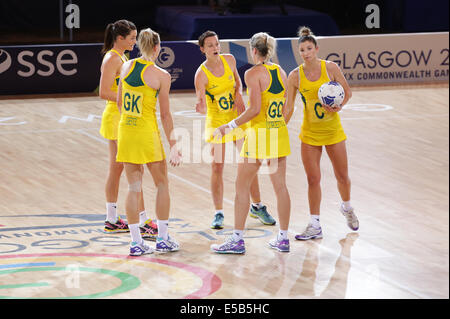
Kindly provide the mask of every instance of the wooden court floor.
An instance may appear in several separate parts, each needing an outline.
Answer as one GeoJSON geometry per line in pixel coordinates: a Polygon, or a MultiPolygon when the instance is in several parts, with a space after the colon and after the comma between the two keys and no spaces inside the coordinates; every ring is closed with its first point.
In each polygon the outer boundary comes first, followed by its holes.
{"type": "MultiPolygon", "coordinates": [[[[204,118],[194,113],[195,97],[194,92],[172,93],[171,100],[174,122],[183,142],[184,165],[169,169],[171,204],[170,232],[181,245],[181,251],[171,254],[156,254],[135,258],[128,258],[129,234],[108,235],[101,232],[105,214],[104,185],[108,161],[106,143],[98,133],[104,102],[97,97],[84,95],[8,97],[0,100],[0,298],[246,298],[255,299],[278,298],[296,299],[307,298],[449,298],[449,86],[445,84],[353,88],[353,97],[340,115],[348,138],[347,143],[352,191],[352,202],[360,221],[360,231],[350,232],[338,210],[340,201],[331,165],[325,151],[322,158],[322,223],[324,239],[305,242],[295,241],[294,235],[304,230],[308,221],[307,184],[300,158],[299,134],[302,115],[300,103],[289,126],[292,153],[288,159],[287,181],[292,201],[290,232],[291,253],[283,254],[269,249],[267,243],[278,230],[278,226],[265,226],[255,219],[247,219],[246,245],[247,253],[242,256],[215,255],[209,249],[210,245],[223,240],[233,227],[234,182],[237,164],[230,155],[224,172],[225,190],[225,229],[220,231],[210,229],[213,207],[209,186],[210,169],[207,156],[208,149],[202,138],[204,118]]],[[[277,217],[275,196],[268,175],[263,171],[260,176],[262,198],[271,213],[277,217]]],[[[154,217],[155,188],[147,170],[144,179],[145,204],[150,217],[154,217]]],[[[124,206],[127,184],[124,174],[121,181],[118,205],[120,214],[125,217],[124,206]]],[[[226,152],[233,156],[233,146],[226,152]]]]}

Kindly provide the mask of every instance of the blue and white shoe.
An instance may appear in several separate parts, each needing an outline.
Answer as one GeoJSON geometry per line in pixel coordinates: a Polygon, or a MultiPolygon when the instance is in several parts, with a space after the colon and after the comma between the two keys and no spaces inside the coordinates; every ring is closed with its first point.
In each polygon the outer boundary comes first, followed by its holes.
{"type": "Polygon", "coordinates": [[[275,219],[267,212],[267,208],[266,206],[262,206],[258,208],[253,205],[251,205],[249,213],[250,217],[258,219],[265,225],[275,225],[276,223],[275,219]]]}
{"type": "Polygon", "coordinates": [[[140,256],[146,254],[152,254],[154,251],[154,249],[150,247],[143,242],[141,244],[135,243],[137,242],[132,242],[130,246],[130,251],[129,255],[132,256],[140,256]]]}
{"type": "Polygon", "coordinates": [[[223,229],[224,227],[224,217],[223,213],[216,213],[212,222],[211,227],[213,229],[223,229]]]}
{"type": "Polygon", "coordinates": [[[289,252],[290,250],[290,246],[289,239],[279,239],[278,236],[277,237],[273,239],[269,242],[269,246],[273,249],[277,250],[281,252],[289,252]]]}
{"type": "Polygon", "coordinates": [[[234,236],[231,236],[226,239],[225,243],[221,244],[215,244],[211,245],[211,250],[216,253],[225,254],[244,254],[245,252],[245,244],[243,239],[237,240],[237,241],[232,237],[234,236]]]}
{"type": "Polygon", "coordinates": [[[161,252],[173,252],[178,251],[180,247],[178,243],[172,238],[169,235],[167,241],[160,237],[157,237],[156,242],[156,251],[161,252]]]}

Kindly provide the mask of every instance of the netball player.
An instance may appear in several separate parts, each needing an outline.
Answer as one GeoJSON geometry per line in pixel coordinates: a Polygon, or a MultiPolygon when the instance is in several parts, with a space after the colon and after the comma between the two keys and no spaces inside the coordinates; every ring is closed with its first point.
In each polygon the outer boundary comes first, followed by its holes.
{"type": "Polygon", "coordinates": [[[282,252],[289,252],[290,248],[288,236],[288,231],[290,215],[290,198],[286,183],[286,158],[290,153],[289,137],[282,111],[286,96],[287,77],[285,71],[278,65],[270,62],[270,58],[275,54],[276,46],[276,40],[266,33],[257,33],[250,39],[251,55],[255,65],[245,72],[245,78],[249,99],[249,107],[240,115],[226,124],[219,127],[213,135],[224,136],[227,130],[236,128],[248,122],[249,126],[241,152],[242,161],[238,165],[238,170],[236,182],[235,209],[235,221],[233,235],[228,238],[225,243],[212,245],[211,249],[217,253],[225,253],[240,254],[245,253],[245,246],[243,238],[248,207],[250,200],[250,193],[251,181],[255,178],[263,160],[267,160],[268,164],[271,169],[270,177],[277,200],[277,204],[280,226],[279,234],[269,242],[270,247],[282,252]]]}
{"type": "Polygon", "coordinates": [[[301,144],[301,156],[308,183],[308,196],[310,212],[310,221],[304,232],[295,237],[299,240],[305,240],[324,237],[320,223],[320,214],[321,190],[320,181],[321,177],[320,162],[322,151],[324,147],[332,163],[339,193],[343,202],[340,206],[340,212],[345,216],[348,227],[354,231],[358,230],[359,222],[350,203],[350,192],[351,184],[348,172],[348,164],[346,146],[345,142],[346,138],[338,113],[352,96],[351,90],[340,68],[336,63],[319,59],[318,54],[319,49],[316,39],[309,28],[303,26],[299,31],[299,50],[304,63],[290,73],[288,79],[288,97],[286,111],[286,120],[289,121],[292,115],[294,107],[294,102],[297,92],[300,92],[304,105],[304,116],[300,134],[301,144]],[[318,98],[318,91],[321,85],[330,81],[335,81],[341,84],[345,92],[345,98],[341,105],[333,107],[321,104],[318,98]]]}
{"type": "MultiPolygon", "coordinates": [[[[101,68],[101,76],[99,90],[100,97],[106,100],[106,106],[102,115],[102,119],[100,133],[109,143],[109,168],[108,175],[105,187],[106,203],[106,215],[104,231],[108,233],[127,232],[129,231],[127,223],[120,218],[117,213],[117,202],[120,178],[123,170],[123,163],[116,162],[117,146],[117,134],[120,115],[116,102],[117,98],[117,91],[120,69],[123,63],[128,60],[124,53],[132,50],[136,42],[136,38],[137,34],[136,27],[132,22],[125,20],[120,20],[108,25],[105,31],[105,38],[102,52],[104,56],[101,68]]],[[[143,195],[141,193],[139,204],[141,231],[144,238],[155,239],[157,234],[157,228],[155,223],[151,219],[147,219],[147,215],[144,208],[143,195]]]]}
{"type": "Polygon", "coordinates": [[[157,190],[156,201],[156,209],[158,232],[158,236],[156,240],[156,250],[163,252],[177,251],[179,247],[178,243],[168,234],[168,226],[170,202],[167,167],[164,149],[162,143],[156,116],[156,110],[157,100],[159,100],[161,122],[170,146],[170,154],[169,161],[171,165],[178,166],[181,161],[181,152],[177,149],[176,141],[171,135],[173,128],[173,119],[170,111],[169,96],[171,77],[169,73],[155,65],[154,61],[158,56],[161,48],[159,34],[149,28],[139,32],[138,45],[142,56],[125,63],[121,69],[121,78],[118,91],[118,106],[121,112],[118,134],[118,141],[117,162],[123,162],[129,186],[126,202],[126,212],[132,241],[130,247],[130,255],[135,256],[153,252],[153,249],[146,245],[143,240],[139,229],[139,215],[138,204],[142,189],[142,179],[143,175],[142,164],[146,165],[151,174],[157,190]]]}
{"type": "MultiPolygon", "coordinates": [[[[242,84],[236,68],[236,60],[232,54],[220,54],[220,45],[217,33],[208,30],[199,37],[199,44],[201,52],[205,55],[206,61],[200,65],[195,76],[195,86],[197,98],[196,111],[206,115],[205,132],[205,141],[210,144],[212,157],[211,191],[215,208],[215,213],[211,228],[216,229],[223,228],[224,217],[223,206],[223,175],[225,152],[225,143],[234,142],[240,152],[245,134],[245,126],[239,127],[220,138],[214,138],[213,133],[216,128],[231,121],[244,111],[245,107],[242,97],[242,84]]],[[[264,225],[274,225],[276,222],[268,212],[266,207],[261,202],[258,178],[255,174],[251,184],[251,195],[253,202],[250,207],[250,216],[259,219],[264,225]]]]}

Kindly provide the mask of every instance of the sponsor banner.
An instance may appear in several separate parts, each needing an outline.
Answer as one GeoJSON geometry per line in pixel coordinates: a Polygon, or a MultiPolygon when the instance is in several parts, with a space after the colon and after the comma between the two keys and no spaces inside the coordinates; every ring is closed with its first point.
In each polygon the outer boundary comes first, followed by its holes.
{"type": "MultiPolygon", "coordinates": [[[[357,85],[449,81],[449,32],[431,33],[322,37],[318,37],[319,57],[338,63],[350,85],[357,85]]],[[[99,84],[102,57],[100,53],[102,43],[92,44],[20,46],[8,46],[0,47],[0,95],[57,93],[94,92],[99,84]]],[[[194,78],[196,70],[204,60],[196,41],[178,41],[176,42],[162,42],[160,54],[157,59],[156,64],[170,73],[172,77],[172,90],[185,89],[189,90],[194,89],[194,78]]],[[[277,38],[277,53],[272,62],[279,63],[288,74],[302,62],[299,52],[297,38],[277,38]]],[[[252,66],[248,40],[221,40],[222,53],[232,53],[236,57],[238,72],[244,82],[244,72],[252,66]]],[[[136,47],[130,54],[131,59],[140,55],[136,47]]]]}
{"type": "Polygon", "coordinates": [[[103,44],[81,44],[76,45],[47,45],[25,46],[14,46],[0,47],[0,95],[29,94],[64,93],[87,92],[93,92],[98,85],[100,74],[100,68],[102,57],[100,53],[103,44]]]}
{"type": "MultiPolygon", "coordinates": [[[[318,37],[319,57],[323,59],[335,62],[339,65],[349,83],[355,85],[371,85],[376,84],[426,82],[449,81],[449,32],[435,33],[347,36],[325,37],[318,37]]],[[[303,62],[299,54],[298,38],[277,39],[277,54],[272,60],[277,63],[288,73],[294,69],[303,62]]],[[[239,70],[242,78],[244,71],[250,67],[250,52],[248,40],[232,40],[230,41],[222,41],[222,52],[232,53],[236,58],[239,70]]]]}
{"type": "MultiPolygon", "coordinates": [[[[194,77],[198,67],[205,59],[200,50],[198,45],[192,41],[168,41],[166,42],[161,42],[161,51],[155,63],[160,67],[164,69],[171,74],[172,81],[171,90],[186,89],[194,89],[194,77]]],[[[130,58],[137,58],[140,54],[137,46],[130,53],[130,58]]]]}

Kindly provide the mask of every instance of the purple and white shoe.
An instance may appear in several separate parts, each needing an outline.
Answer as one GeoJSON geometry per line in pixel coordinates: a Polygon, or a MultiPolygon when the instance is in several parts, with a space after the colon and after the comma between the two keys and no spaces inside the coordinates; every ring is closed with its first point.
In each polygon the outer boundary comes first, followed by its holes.
{"type": "Polygon", "coordinates": [[[345,209],[341,204],[340,211],[346,219],[347,224],[350,229],[354,231],[357,231],[359,228],[359,222],[357,217],[354,212],[354,209],[352,208],[348,209],[350,210],[345,210],[345,209]]]}
{"type": "Polygon", "coordinates": [[[301,240],[318,239],[323,237],[322,231],[321,227],[317,228],[316,228],[310,224],[309,223],[306,229],[303,233],[300,234],[295,236],[296,241],[297,240],[301,240]]]}
{"type": "Polygon", "coordinates": [[[148,246],[143,242],[141,244],[135,243],[137,242],[132,242],[130,246],[130,251],[129,255],[132,256],[140,256],[146,254],[150,254],[154,252],[154,249],[148,246]]]}
{"type": "Polygon", "coordinates": [[[273,249],[277,250],[281,252],[289,252],[290,250],[290,246],[289,239],[279,239],[278,236],[277,237],[273,239],[269,242],[269,246],[273,249]]]}
{"type": "Polygon", "coordinates": [[[216,253],[225,254],[244,254],[245,252],[245,244],[243,239],[237,240],[237,241],[232,237],[234,236],[229,236],[223,244],[215,244],[211,245],[211,250],[216,253]]]}
{"type": "Polygon", "coordinates": [[[156,251],[161,252],[174,252],[179,250],[180,246],[174,239],[169,236],[167,240],[162,239],[164,238],[158,237],[156,239],[156,251]]]}

